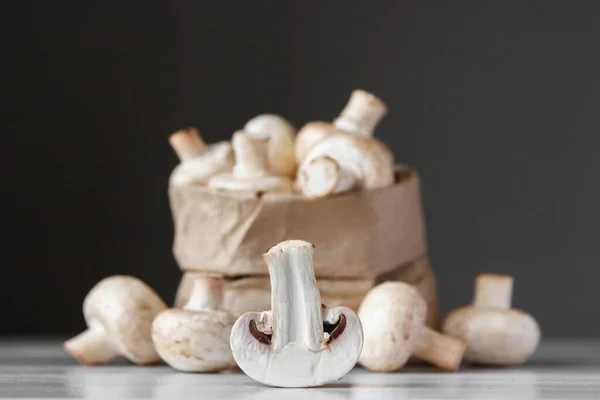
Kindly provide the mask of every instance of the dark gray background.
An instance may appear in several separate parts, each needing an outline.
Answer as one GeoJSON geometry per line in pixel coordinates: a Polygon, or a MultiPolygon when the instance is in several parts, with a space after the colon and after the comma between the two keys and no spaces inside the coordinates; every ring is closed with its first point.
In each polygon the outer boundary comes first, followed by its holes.
{"type": "Polygon", "coordinates": [[[264,111],[282,114],[298,125],[310,120],[334,118],[355,87],[372,91],[388,103],[390,111],[376,134],[391,146],[398,160],[420,169],[432,260],[439,278],[443,311],[470,302],[474,276],[483,271],[513,274],[516,278],[514,304],[538,317],[546,336],[598,336],[598,222],[600,154],[600,42],[599,3],[570,1],[405,1],[369,2],[151,2],[11,1],[0,5],[2,39],[2,119],[3,201],[4,253],[0,293],[3,315],[0,334],[69,334],[84,328],[80,305],[86,293],[101,277],[124,272],[141,277],[171,302],[180,276],[171,253],[172,228],[166,191],[168,177],[177,160],[166,139],[177,128],[196,124],[209,141],[227,138],[253,116],[264,111]]]}

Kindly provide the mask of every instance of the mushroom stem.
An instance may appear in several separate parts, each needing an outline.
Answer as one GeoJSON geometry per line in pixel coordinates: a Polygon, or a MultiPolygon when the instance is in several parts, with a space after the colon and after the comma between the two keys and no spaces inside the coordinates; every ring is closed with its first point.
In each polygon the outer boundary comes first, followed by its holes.
{"type": "Polygon", "coordinates": [[[510,275],[488,274],[481,274],[476,279],[473,305],[478,308],[510,309],[512,301],[513,279],[510,275]]]}
{"type": "Polygon", "coordinates": [[[188,300],[183,308],[184,310],[195,311],[208,310],[217,311],[222,309],[225,281],[224,279],[216,278],[199,278],[194,280],[193,287],[188,300]]]}
{"type": "Polygon", "coordinates": [[[358,135],[368,137],[373,136],[373,132],[376,126],[379,122],[387,113],[387,108],[384,102],[375,96],[363,90],[354,90],[347,104],[341,113],[339,117],[335,119],[334,124],[339,129],[357,134],[358,135]]]}
{"type": "Polygon", "coordinates": [[[437,332],[427,327],[423,327],[417,336],[413,349],[413,354],[420,358],[437,366],[445,370],[454,371],[458,370],[462,360],[466,345],[463,341],[437,332]]]}
{"type": "Polygon", "coordinates": [[[265,157],[260,156],[258,146],[260,143],[244,134],[241,130],[233,134],[232,144],[235,155],[235,165],[233,171],[233,175],[237,178],[246,178],[262,176],[266,175],[267,166],[265,157]]]}
{"type": "Polygon", "coordinates": [[[357,179],[355,175],[340,166],[338,162],[325,154],[310,161],[301,172],[299,180],[301,188],[306,196],[311,197],[324,197],[339,192],[344,192],[353,188],[357,183],[357,179]]]}
{"type": "Polygon", "coordinates": [[[169,142],[179,158],[182,161],[200,156],[206,152],[206,144],[205,144],[196,128],[191,127],[189,128],[180,130],[174,133],[169,136],[169,142]]]}
{"type": "Polygon", "coordinates": [[[101,364],[108,362],[117,357],[119,354],[108,340],[105,333],[104,329],[100,324],[92,325],[86,330],[68,341],[64,345],[64,349],[80,362],[86,365],[101,364]]]}
{"type": "Polygon", "coordinates": [[[321,351],[323,336],[323,323],[321,297],[315,281],[312,261],[313,255],[313,248],[310,243],[302,242],[297,242],[284,248],[278,245],[270,249],[264,256],[269,271],[271,283],[271,301],[273,324],[273,332],[270,346],[276,351],[282,349],[290,343],[295,343],[311,351],[321,351]]]}

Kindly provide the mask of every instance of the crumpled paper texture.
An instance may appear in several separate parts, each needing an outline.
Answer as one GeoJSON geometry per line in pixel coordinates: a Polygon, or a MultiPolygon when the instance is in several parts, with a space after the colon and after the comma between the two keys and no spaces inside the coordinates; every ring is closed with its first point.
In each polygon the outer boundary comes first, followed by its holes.
{"type": "Polygon", "coordinates": [[[316,278],[372,279],[418,258],[426,253],[426,237],[421,200],[419,178],[416,171],[406,166],[397,166],[396,183],[390,187],[365,191],[354,191],[323,199],[308,199],[299,195],[268,193],[262,194],[216,191],[205,186],[191,184],[182,186],[169,185],[169,194],[175,230],[173,250],[177,263],[182,270],[215,273],[230,277],[253,275],[269,275],[262,256],[271,246],[288,239],[302,239],[315,244],[314,267],[316,278]]]}

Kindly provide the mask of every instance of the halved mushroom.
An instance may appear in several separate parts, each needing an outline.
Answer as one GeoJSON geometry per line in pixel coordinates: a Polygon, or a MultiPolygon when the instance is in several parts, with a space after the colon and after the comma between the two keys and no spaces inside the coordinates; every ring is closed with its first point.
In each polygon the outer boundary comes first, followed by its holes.
{"type": "Polygon", "coordinates": [[[507,275],[489,274],[482,274],[477,277],[473,305],[457,309],[448,314],[443,324],[443,330],[446,334],[463,339],[467,345],[464,357],[465,362],[478,364],[501,365],[516,365],[524,363],[535,351],[539,343],[541,334],[539,326],[535,319],[529,314],[517,309],[511,309],[513,278],[507,275]]]}
{"type": "Polygon", "coordinates": [[[248,121],[243,128],[244,133],[256,141],[260,149],[259,153],[265,157],[267,167],[273,174],[293,178],[296,172],[296,160],[294,154],[294,142],[296,130],[292,124],[280,116],[272,114],[261,114],[248,121]]]}
{"type": "Polygon", "coordinates": [[[241,369],[253,379],[267,385],[283,387],[304,387],[317,386],[342,378],[356,363],[361,352],[363,342],[362,325],[356,314],[347,307],[326,308],[322,303],[315,279],[312,261],[313,255],[313,244],[299,240],[289,240],[272,247],[264,256],[271,279],[271,311],[246,313],[237,320],[232,330],[231,343],[234,358],[241,369]]]}
{"type": "Polygon", "coordinates": [[[166,308],[165,304],[156,293],[143,282],[135,277],[118,275],[105,278],[92,288],[84,300],[83,311],[88,329],[82,333],[64,343],[64,349],[83,364],[89,365],[106,363],[119,356],[123,356],[137,364],[146,364],[159,361],[159,357],[155,350],[151,337],[151,324],[155,316],[166,308]]]}
{"type": "Polygon", "coordinates": [[[172,174],[170,180],[172,184],[180,186],[192,183],[202,184],[206,184],[209,178],[217,174],[230,170],[233,166],[233,152],[231,144],[226,141],[221,142],[210,145],[205,144],[196,128],[191,127],[186,129],[180,130],[170,135],[169,141],[181,161],[172,174]]]}
{"type": "Polygon", "coordinates": [[[159,356],[172,367],[178,370],[190,372],[208,372],[219,371],[235,367],[229,344],[229,338],[235,318],[228,312],[221,309],[225,280],[216,278],[203,278],[194,280],[193,289],[187,302],[183,309],[168,309],[157,315],[152,324],[152,338],[159,356]]]}
{"type": "Polygon", "coordinates": [[[208,186],[217,189],[233,191],[268,192],[292,192],[292,183],[290,179],[286,177],[271,174],[267,169],[264,158],[260,157],[255,146],[254,140],[243,132],[239,131],[233,134],[232,144],[235,154],[235,165],[232,173],[225,173],[214,176],[208,181],[208,186]]]}

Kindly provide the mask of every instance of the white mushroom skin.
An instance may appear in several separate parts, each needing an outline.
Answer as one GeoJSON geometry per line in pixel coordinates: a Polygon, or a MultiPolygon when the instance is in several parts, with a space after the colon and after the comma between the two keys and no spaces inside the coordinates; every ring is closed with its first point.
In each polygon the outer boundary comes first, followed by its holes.
{"type": "Polygon", "coordinates": [[[256,192],[292,192],[292,182],[288,177],[274,175],[269,172],[265,163],[265,159],[261,157],[257,149],[255,140],[246,135],[244,132],[239,131],[233,134],[232,144],[235,154],[235,165],[232,173],[225,173],[214,176],[208,181],[208,186],[215,189],[233,191],[256,192]]]}
{"type": "Polygon", "coordinates": [[[129,276],[113,276],[104,279],[94,286],[84,300],[83,311],[88,329],[79,335],[65,342],[64,349],[83,364],[90,365],[107,363],[117,357],[122,356],[137,364],[147,364],[159,361],[159,357],[154,348],[151,337],[151,324],[155,316],[166,308],[165,304],[155,292],[139,279],[129,276]]]}
{"type": "Polygon", "coordinates": [[[264,255],[271,279],[271,311],[245,313],[236,322],[231,333],[231,347],[238,366],[253,379],[266,385],[282,387],[306,387],[317,386],[340,379],[354,367],[361,352],[363,340],[362,325],[355,313],[347,307],[326,308],[321,303],[320,293],[316,285],[312,261],[313,244],[300,240],[289,240],[274,246],[264,255]],[[324,324],[329,328],[325,332],[324,324]]]}
{"type": "Polygon", "coordinates": [[[328,122],[318,121],[310,122],[303,126],[298,132],[296,136],[295,147],[295,156],[297,161],[301,162],[312,147],[325,138],[341,132],[332,124],[328,122]]]}
{"type": "Polygon", "coordinates": [[[367,137],[373,136],[374,130],[383,117],[387,114],[387,107],[383,101],[374,95],[363,90],[358,89],[353,91],[349,100],[339,117],[335,119],[334,126],[340,130],[350,132],[360,136],[367,137]]]}
{"type": "Polygon", "coordinates": [[[518,309],[511,309],[511,304],[513,281],[512,277],[505,275],[483,274],[477,277],[473,305],[457,309],[449,313],[443,324],[443,330],[446,334],[463,339],[467,344],[464,359],[466,363],[508,366],[521,364],[527,361],[535,351],[540,341],[541,333],[538,323],[532,316],[518,309]]]}
{"type": "Polygon", "coordinates": [[[424,326],[427,309],[426,302],[414,287],[402,282],[389,281],[381,284],[372,289],[365,297],[359,309],[358,314],[363,324],[365,341],[359,363],[369,370],[381,372],[392,372],[404,366],[412,354],[445,370],[454,371],[459,368],[465,347],[462,340],[443,335],[424,326]]]}
{"type": "Polygon", "coordinates": [[[337,193],[342,193],[354,189],[374,189],[392,185],[394,181],[394,164],[392,152],[382,143],[374,139],[364,138],[348,135],[338,134],[323,139],[310,150],[300,165],[297,178],[302,192],[306,197],[325,197],[337,193]]]}
{"type": "Polygon", "coordinates": [[[171,185],[181,186],[194,183],[204,185],[213,176],[231,170],[234,162],[233,151],[231,144],[226,141],[220,142],[207,146],[202,139],[197,129],[193,128],[190,128],[174,132],[169,138],[169,142],[181,160],[180,164],[174,170],[170,178],[171,185]]]}
{"type": "Polygon", "coordinates": [[[204,278],[195,280],[189,300],[183,309],[171,309],[163,311],[154,319],[152,327],[152,338],[159,356],[172,367],[178,370],[188,372],[214,372],[232,368],[236,365],[229,346],[229,338],[235,319],[231,314],[221,309],[225,280],[216,278],[204,278]]]}
{"type": "Polygon", "coordinates": [[[262,114],[253,118],[246,123],[243,129],[246,135],[258,141],[262,142],[264,147],[261,152],[266,159],[266,163],[269,171],[276,175],[292,178],[295,176],[296,168],[296,161],[294,153],[294,144],[296,130],[294,126],[285,119],[277,115],[271,114],[262,114]]]}

